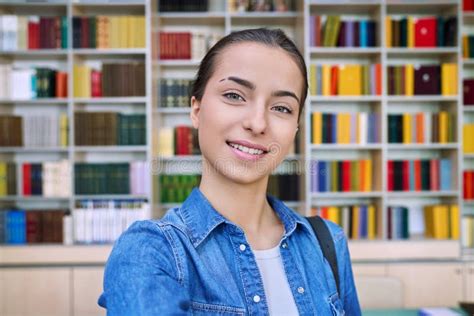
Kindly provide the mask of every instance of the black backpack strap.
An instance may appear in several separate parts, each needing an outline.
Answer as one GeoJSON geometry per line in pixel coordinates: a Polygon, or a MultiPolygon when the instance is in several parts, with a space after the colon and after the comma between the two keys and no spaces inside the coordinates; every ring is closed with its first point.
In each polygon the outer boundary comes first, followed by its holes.
{"type": "Polygon", "coordinates": [[[337,259],[334,242],[328,227],[326,225],[321,217],[317,216],[310,217],[306,217],[311,225],[321,247],[323,255],[329,263],[334,277],[338,293],[340,293],[339,282],[339,275],[338,270],[337,259]]]}

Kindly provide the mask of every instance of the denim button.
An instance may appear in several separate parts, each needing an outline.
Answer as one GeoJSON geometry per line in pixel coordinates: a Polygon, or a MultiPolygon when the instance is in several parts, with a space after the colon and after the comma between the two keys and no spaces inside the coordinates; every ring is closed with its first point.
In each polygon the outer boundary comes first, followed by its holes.
{"type": "Polygon", "coordinates": [[[241,244],[239,248],[241,251],[245,251],[246,250],[246,246],[243,244],[241,244]]]}
{"type": "Polygon", "coordinates": [[[297,293],[303,294],[304,292],[305,291],[303,287],[298,287],[297,291],[299,292],[297,293]]]}
{"type": "Polygon", "coordinates": [[[256,303],[260,302],[260,296],[259,295],[255,295],[253,298],[254,302],[256,303]]]}
{"type": "Polygon", "coordinates": [[[288,247],[286,242],[282,244],[282,248],[287,248],[288,247]]]}

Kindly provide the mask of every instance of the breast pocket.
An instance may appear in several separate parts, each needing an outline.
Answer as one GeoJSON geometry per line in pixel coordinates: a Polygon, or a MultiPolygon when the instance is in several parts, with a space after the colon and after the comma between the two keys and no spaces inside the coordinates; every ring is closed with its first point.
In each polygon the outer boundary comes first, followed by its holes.
{"type": "Polygon", "coordinates": [[[332,311],[332,315],[335,316],[344,316],[345,314],[342,303],[338,295],[338,293],[334,293],[336,294],[331,295],[328,300],[329,300],[330,307],[332,311]]]}
{"type": "Polygon", "coordinates": [[[245,309],[241,308],[215,304],[204,303],[192,301],[191,300],[190,305],[191,315],[210,315],[241,316],[245,315],[245,309]]]}

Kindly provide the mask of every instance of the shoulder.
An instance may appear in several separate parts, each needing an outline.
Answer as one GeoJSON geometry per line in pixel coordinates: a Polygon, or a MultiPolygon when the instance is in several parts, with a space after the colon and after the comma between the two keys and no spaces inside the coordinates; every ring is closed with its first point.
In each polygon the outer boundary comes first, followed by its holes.
{"type": "Polygon", "coordinates": [[[346,238],[343,228],[333,222],[326,219],[323,219],[325,223],[329,229],[333,238],[335,242],[343,242],[347,239],[346,238]]]}

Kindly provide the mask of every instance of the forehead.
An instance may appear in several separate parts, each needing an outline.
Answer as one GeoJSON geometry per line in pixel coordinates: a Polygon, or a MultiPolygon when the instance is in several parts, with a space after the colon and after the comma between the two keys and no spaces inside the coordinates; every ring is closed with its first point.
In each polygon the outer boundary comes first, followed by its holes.
{"type": "Polygon", "coordinates": [[[221,52],[216,60],[213,76],[210,79],[216,82],[229,76],[237,76],[250,81],[256,84],[257,88],[266,86],[277,89],[292,89],[295,93],[299,94],[302,88],[303,82],[302,74],[295,60],[286,51],[279,47],[275,47],[257,43],[248,42],[233,44],[227,47],[221,52]]]}

